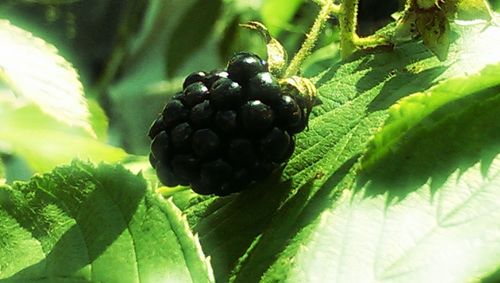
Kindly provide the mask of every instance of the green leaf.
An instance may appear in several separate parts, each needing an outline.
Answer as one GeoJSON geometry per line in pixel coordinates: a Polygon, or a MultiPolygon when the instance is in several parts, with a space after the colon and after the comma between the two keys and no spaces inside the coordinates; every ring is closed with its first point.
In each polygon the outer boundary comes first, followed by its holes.
{"type": "Polygon", "coordinates": [[[89,159],[96,162],[101,161],[115,162],[120,160],[127,155],[122,149],[111,146],[90,137],[79,130],[58,121],[44,112],[36,105],[31,104],[23,105],[15,105],[14,103],[0,100],[0,141],[6,145],[8,151],[24,158],[28,163],[32,169],[38,172],[45,172],[52,169],[54,166],[66,163],[77,157],[85,159],[89,159]]]}
{"type": "Polygon", "coordinates": [[[106,114],[97,101],[93,99],[88,99],[87,101],[90,114],[90,123],[96,134],[97,139],[103,142],[106,142],[108,138],[108,129],[109,123],[106,114]]]}
{"type": "Polygon", "coordinates": [[[423,92],[436,83],[445,79],[479,71],[488,63],[500,61],[500,53],[497,48],[491,48],[500,34],[500,28],[490,27],[481,32],[483,25],[453,27],[462,36],[451,45],[448,59],[441,63],[421,42],[411,42],[399,45],[392,50],[361,51],[348,61],[336,65],[315,79],[319,97],[323,104],[314,108],[309,130],[297,135],[295,153],[284,169],[280,179],[276,176],[237,195],[226,198],[181,198],[178,203],[183,203],[189,221],[200,235],[200,240],[206,254],[210,256],[217,280],[235,282],[255,282],[261,279],[276,282],[282,282],[295,261],[295,255],[308,241],[308,235],[313,232],[319,215],[333,205],[344,189],[353,187],[357,171],[356,163],[365,150],[370,138],[383,124],[388,115],[387,109],[401,98],[416,92],[423,92]]]}
{"type": "Polygon", "coordinates": [[[421,36],[425,45],[441,60],[445,60],[448,55],[449,46],[450,44],[450,27],[447,16],[442,10],[438,9],[432,9],[432,10],[420,12],[417,13],[416,28],[421,36]]]}
{"type": "Polygon", "coordinates": [[[4,83],[19,99],[36,103],[47,114],[71,126],[80,128],[94,136],[96,136],[89,122],[90,116],[83,93],[83,87],[75,70],[64,58],[59,55],[56,48],[26,31],[11,25],[7,20],[0,20],[0,83],[4,83]]]}
{"type": "Polygon", "coordinates": [[[210,1],[202,0],[197,0],[184,15],[181,21],[177,24],[167,48],[167,72],[169,76],[174,75],[176,71],[192,53],[198,49],[214,30],[215,25],[222,8],[222,0],[214,0],[210,1]]]}
{"type": "Polygon", "coordinates": [[[498,75],[500,71],[500,64],[495,64],[487,67],[479,73],[462,77],[453,78],[445,81],[435,86],[424,92],[414,94],[404,98],[394,105],[388,110],[389,116],[380,132],[378,132],[370,143],[370,147],[363,159],[363,167],[367,169],[372,165],[396,148],[401,140],[409,130],[417,125],[428,116],[439,108],[446,104],[463,98],[472,95],[480,94],[481,92],[495,87],[500,93],[500,78],[498,75]]]}
{"type": "Polygon", "coordinates": [[[286,278],[291,282],[469,282],[495,271],[500,264],[500,198],[498,191],[500,184],[500,155],[491,164],[486,175],[482,175],[482,166],[478,163],[464,172],[457,171],[448,177],[438,192],[433,193],[429,184],[424,185],[403,200],[387,204],[387,196],[381,195],[371,198],[365,198],[360,194],[353,195],[347,190],[338,205],[323,213],[307,243],[303,244],[294,260],[294,267],[286,278]]]}
{"type": "Polygon", "coordinates": [[[6,183],[6,172],[5,165],[2,159],[0,157],[0,185],[2,185],[6,183]]]}
{"type": "Polygon", "coordinates": [[[181,212],[170,202],[161,199],[147,190],[145,180],[132,174],[121,167],[101,164],[96,168],[86,163],[74,162],[71,166],[59,167],[51,173],[35,177],[28,183],[18,183],[11,187],[0,189],[0,233],[2,240],[0,244],[0,278],[10,282],[197,282],[213,282],[210,267],[202,253],[196,237],[190,231],[181,212]]]}
{"type": "Polygon", "coordinates": [[[480,19],[489,20],[493,20],[493,15],[490,9],[488,2],[492,1],[476,0],[450,0],[443,3],[439,6],[446,14],[450,18],[456,18],[462,20],[476,20],[480,19]]]}
{"type": "Polygon", "coordinates": [[[28,3],[33,4],[33,3],[37,4],[50,5],[61,5],[70,4],[81,1],[82,0],[20,0],[20,2],[28,3]]]}
{"type": "Polygon", "coordinates": [[[302,4],[304,0],[264,0],[260,12],[264,25],[268,28],[271,35],[276,36],[285,28],[289,25],[289,22],[293,17],[302,4]]]}

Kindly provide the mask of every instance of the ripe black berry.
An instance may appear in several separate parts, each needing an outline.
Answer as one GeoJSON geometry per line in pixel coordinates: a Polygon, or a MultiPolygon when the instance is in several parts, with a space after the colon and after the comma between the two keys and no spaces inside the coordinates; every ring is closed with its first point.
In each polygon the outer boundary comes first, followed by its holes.
{"type": "Polygon", "coordinates": [[[161,183],[167,186],[171,186],[171,187],[179,185],[182,185],[189,184],[185,181],[181,181],[173,172],[169,165],[162,162],[157,162],[155,167],[157,175],[161,183]]]}
{"type": "Polygon", "coordinates": [[[220,109],[233,109],[242,104],[243,95],[241,90],[241,86],[237,83],[227,78],[221,78],[213,84],[211,88],[210,99],[214,106],[220,109]]]}
{"type": "Polygon", "coordinates": [[[184,95],[183,95],[179,98],[183,104],[187,107],[191,107],[195,105],[204,101],[208,94],[208,88],[201,82],[197,82],[189,85],[187,87],[184,91],[184,95]]]}
{"type": "Polygon", "coordinates": [[[231,163],[237,166],[242,167],[246,167],[251,165],[255,162],[257,158],[254,147],[253,143],[247,139],[238,138],[233,140],[229,143],[228,153],[228,157],[231,163]]]}
{"type": "Polygon", "coordinates": [[[197,82],[202,82],[204,81],[206,77],[206,74],[207,73],[199,71],[201,72],[195,72],[188,75],[184,81],[183,85],[183,89],[185,89],[190,85],[197,82]]]}
{"type": "Polygon", "coordinates": [[[190,116],[190,124],[196,127],[200,127],[209,126],[211,123],[214,112],[211,106],[210,101],[206,100],[196,105],[191,109],[190,116]]]}
{"type": "Polygon", "coordinates": [[[302,111],[297,103],[294,99],[287,95],[283,95],[280,99],[276,105],[276,115],[277,123],[284,128],[289,130],[295,128],[302,120],[302,111]]]}
{"type": "Polygon", "coordinates": [[[148,136],[152,139],[158,134],[162,131],[166,129],[165,125],[163,121],[163,116],[159,116],[152,124],[149,131],[148,136]]]}
{"type": "Polygon", "coordinates": [[[256,133],[261,133],[267,131],[273,125],[274,119],[274,114],[272,108],[258,100],[251,100],[241,107],[240,114],[239,113],[243,128],[253,134],[256,133]]]}
{"type": "Polygon", "coordinates": [[[281,97],[281,92],[278,83],[274,77],[268,72],[261,72],[256,75],[249,80],[248,87],[248,92],[249,98],[255,100],[259,100],[269,105],[273,105],[279,101],[281,97]]]}
{"type": "Polygon", "coordinates": [[[169,154],[170,143],[169,142],[169,137],[168,135],[164,130],[154,137],[154,138],[151,144],[151,148],[152,156],[156,162],[164,160],[168,160],[169,154]]]}
{"type": "Polygon", "coordinates": [[[209,129],[201,129],[196,131],[193,135],[192,142],[192,148],[196,155],[204,159],[207,159],[215,157],[219,154],[220,144],[220,140],[216,133],[209,129]]]}
{"type": "Polygon", "coordinates": [[[188,182],[189,184],[190,180],[197,179],[199,176],[200,160],[195,157],[191,155],[175,155],[172,160],[171,165],[173,173],[182,181],[188,182]]]}
{"type": "Polygon", "coordinates": [[[248,53],[237,53],[229,62],[227,71],[217,70],[209,73],[197,72],[190,74],[183,83],[183,91],[175,96],[168,102],[159,116],[152,124],[148,134],[151,140],[150,164],[155,169],[160,181],[166,186],[188,185],[198,194],[215,194],[221,196],[241,191],[251,184],[267,178],[290,158],[295,148],[294,134],[303,130],[307,126],[310,104],[297,93],[290,90],[282,90],[277,80],[268,70],[267,63],[254,54],[248,53]]]}
{"type": "Polygon", "coordinates": [[[238,126],[237,123],[237,116],[236,112],[231,110],[226,110],[228,111],[219,111],[216,113],[215,120],[215,126],[218,131],[225,134],[231,134],[236,132],[238,126]]]}
{"type": "Polygon", "coordinates": [[[267,66],[260,57],[254,54],[245,52],[241,52],[232,57],[229,62],[227,68],[229,74],[229,78],[241,84],[246,84],[249,80],[251,78],[258,74],[258,73],[267,71],[267,66]]]}
{"type": "Polygon", "coordinates": [[[211,162],[206,163],[202,166],[200,174],[201,179],[209,180],[213,183],[217,184],[219,187],[223,184],[232,179],[233,170],[231,165],[225,161],[221,159],[216,160],[211,162]]]}
{"type": "Polygon", "coordinates": [[[189,123],[181,123],[172,129],[171,134],[171,142],[175,149],[180,150],[184,150],[189,149],[189,141],[191,137],[192,131],[192,129],[189,123]]]}
{"type": "Polygon", "coordinates": [[[272,161],[277,162],[281,162],[285,161],[285,157],[287,154],[290,144],[291,139],[288,133],[276,127],[274,127],[270,132],[261,139],[260,144],[260,151],[263,159],[272,161]]]}
{"type": "Polygon", "coordinates": [[[189,110],[186,108],[184,106],[179,100],[175,99],[167,103],[162,112],[163,122],[165,125],[167,129],[169,129],[178,124],[187,120],[189,115],[189,110]]]}
{"type": "Polygon", "coordinates": [[[208,89],[211,89],[214,83],[220,79],[223,78],[228,78],[229,74],[225,71],[220,70],[216,70],[211,72],[205,77],[204,82],[204,83],[208,89]]]}

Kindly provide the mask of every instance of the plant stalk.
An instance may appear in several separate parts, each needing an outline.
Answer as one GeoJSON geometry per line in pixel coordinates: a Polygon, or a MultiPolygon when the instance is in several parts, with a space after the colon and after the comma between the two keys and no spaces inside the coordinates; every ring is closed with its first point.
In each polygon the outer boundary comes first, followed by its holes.
{"type": "Polygon", "coordinates": [[[356,50],[356,46],[355,42],[358,38],[356,30],[357,26],[357,20],[358,6],[359,0],[343,0],[342,3],[339,15],[340,29],[341,36],[340,41],[340,50],[341,56],[344,60],[356,50]]]}
{"type": "Polygon", "coordinates": [[[160,194],[164,197],[167,198],[171,196],[175,193],[185,191],[190,189],[190,187],[185,186],[181,186],[171,187],[161,186],[155,191],[160,194]]]}
{"type": "Polygon", "coordinates": [[[303,62],[311,52],[314,47],[319,36],[326,22],[329,18],[331,14],[338,14],[340,11],[340,5],[334,4],[333,0],[329,0],[318,2],[322,5],[320,11],[307,36],[301,47],[292,60],[290,64],[286,70],[284,76],[285,78],[293,76],[298,74],[300,70],[300,67],[303,62]]]}

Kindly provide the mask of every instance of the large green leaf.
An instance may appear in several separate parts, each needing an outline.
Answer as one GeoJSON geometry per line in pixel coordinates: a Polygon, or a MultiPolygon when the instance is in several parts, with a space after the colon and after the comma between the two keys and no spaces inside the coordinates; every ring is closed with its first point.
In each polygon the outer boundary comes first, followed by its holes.
{"type": "Polygon", "coordinates": [[[186,282],[213,282],[210,267],[202,253],[196,237],[192,234],[179,210],[169,201],[162,200],[147,190],[145,179],[134,175],[119,166],[101,165],[97,168],[81,162],[74,162],[71,166],[59,167],[49,174],[37,176],[28,183],[18,183],[11,187],[0,189],[0,274],[0,282],[186,282]]]}
{"type": "Polygon", "coordinates": [[[500,29],[496,27],[485,28],[481,25],[453,26],[461,36],[451,44],[447,61],[441,62],[419,42],[404,43],[391,50],[378,50],[360,53],[349,61],[335,66],[316,79],[322,105],[315,108],[308,131],[298,135],[296,152],[285,168],[280,180],[275,179],[254,187],[236,196],[218,199],[202,199],[184,195],[178,197],[194,228],[199,234],[205,253],[211,256],[216,278],[221,281],[246,282],[256,282],[265,274],[265,279],[278,281],[284,278],[300,246],[307,243],[307,235],[313,231],[315,221],[322,211],[329,208],[337,199],[341,191],[352,186],[355,180],[356,162],[365,149],[368,142],[387,117],[387,109],[401,98],[413,93],[423,91],[443,79],[477,72],[490,62],[500,62],[500,52],[491,47],[500,34],[500,29]]]}
{"type": "Polygon", "coordinates": [[[388,204],[387,195],[381,195],[371,198],[365,198],[360,194],[354,195],[347,190],[337,206],[323,213],[314,232],[299,250],[294,260],[294,267],[286,278],[291,282],[469,282],[495,271],[500,264],[500,197],[498,193],[500,186],[500,155],[488,166],[488,174],[483,174],[483,165],[477,164],[463,172],[457,171],[450,175],[437,192],[433,192],[430,184],[425,184],[401,201],[388,204]]]}
{"type": "MultiPolygon", "coordinates": [[[[369,151],[365,155],[363,159],[363,165],[365,168],[369,167],[379,159],[394,150],[397,145],[409,130],[417,125],[432,113],[447,103],[485,92],[500,92],[500,63],[487,67],[479,73],[450,79],[424,92],[414,94],[404,98],[388,110],[389,116],[380,132],[378,132],[371,142],[369,151]]],[[[455,113],[449,113],[450,116],[455,113]]]]}

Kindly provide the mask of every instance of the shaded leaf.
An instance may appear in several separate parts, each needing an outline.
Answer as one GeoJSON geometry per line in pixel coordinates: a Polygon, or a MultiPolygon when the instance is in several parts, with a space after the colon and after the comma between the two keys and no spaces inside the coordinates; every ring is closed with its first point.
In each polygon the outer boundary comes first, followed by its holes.
{"type": "Polygon", "coordinates": [[[82,0],[20,0],[20,2],[29,3],[41,4],[46,5],[56,5],[67,4],[71,4],[82,0]]]}
{"type": "Polygon", "coordinates": [[[214,0],[210,1],[202,0],[197,0],[183,16],[182,20],[177,25],[171,37],[171,39],[167,47],[167,72],[169,76],[174,75],[176,71],[192,53],[198,49],[214,30],[214,27],[222,8],[222,0],[214,0]]]}
{"type": "Polygon", "coordinates": [[[303,2],[303,0],[264,0],[260,11],[262,16],[262,20],[265,26],[269,29],[270,33],[274,36],[278,36],[279,33],[289,25],[289,22],[293,17],[303,2]]]}
{"type": "Polygon", "coordinates": [[[58,168],[51,173],[36,177],[28,183],[17,183],[12,187],[4,187],[0,192],[0,234],[3,240],[0,244],[0,278],[8,281],[31,282],[207,282],[213,281],[209,265],[202,253],[196,237],[190,231],[179,210],[169,201],[162,200],[148,191],[144,179],[134,175],[119,166],[101,165],[97,167],[75,161],[72,165],[58,168]]]}

